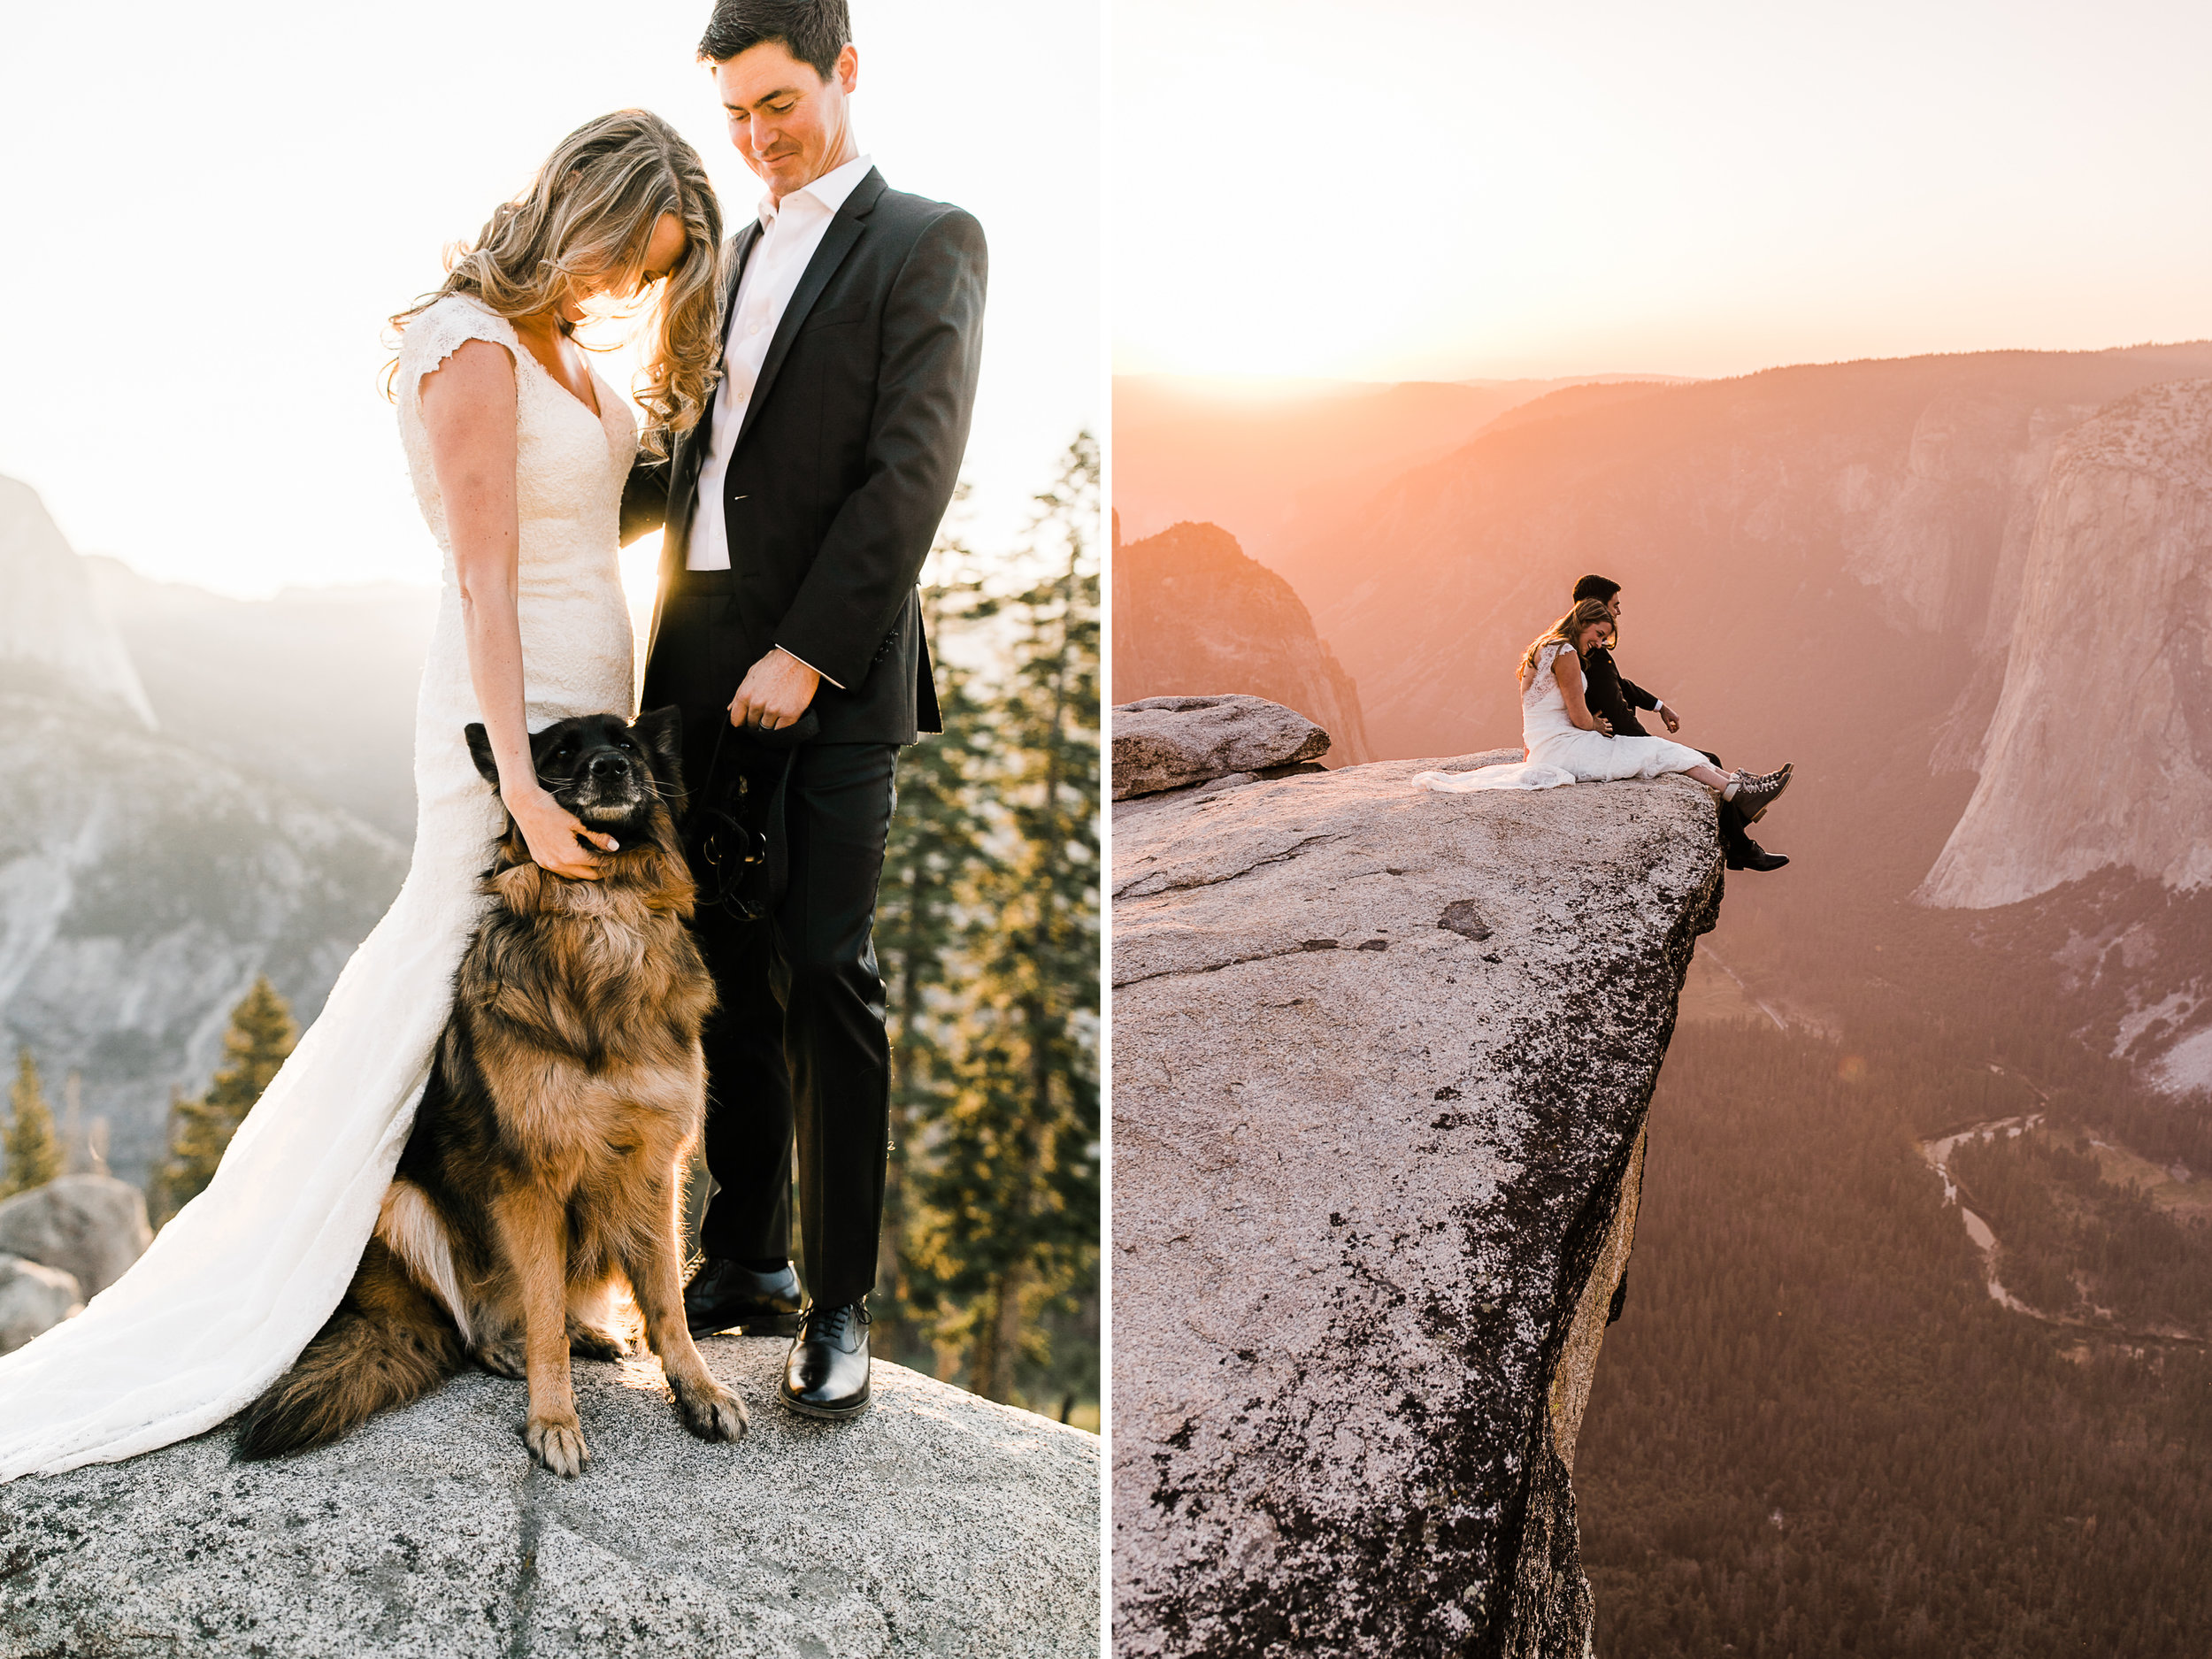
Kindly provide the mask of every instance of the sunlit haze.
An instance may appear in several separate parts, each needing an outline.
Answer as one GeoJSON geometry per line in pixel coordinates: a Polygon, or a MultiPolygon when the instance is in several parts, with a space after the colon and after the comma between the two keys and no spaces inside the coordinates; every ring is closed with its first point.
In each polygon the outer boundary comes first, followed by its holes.
{"type": "Polygon", "coordinates": [[[2212,151],[2212,11],[2182,4],[1874,4],[1846,9],[1706,3],[1540,7],[1405,0],[1355,7],[1293,0],[1120,0],[1115,5],[1111,288],[1117,372],[1394,380],[1636,372],[1710,377],[1792,362],[2013,347],[2076,349],[2212,335],[2212,217],[2204,211],[2204,157],[2212,151]]]}
{"type": "MultiPolygon", "coordinates": [[[[411,498],[391,407],[380,391],[385,318],[442,280],[441,247],[474,233],[565,134],[593,115],[642,104],[672,121],[703,153],[731,225],[753,212],[761,188],[731,148],[706,69],[693,61],[710,0],[503,6],[467,0],[423,12],[292,4],[11,8],[0,58],[0,146],[11,158],[0,196],[11,257],[0,265],[6,399],[0,400],[0,473],[33,484],[79,550],[115,555],[147,574],[250,596],[293,585],[437,580],[436,553],[411,498]]],[[[853,0],[862,75],[854,104],[857,137],[894,187],[960,204],[979,216],[991,243],[983,380],[968,460],[981,533],[1014,527],[1075,432],[1101,419],[1099,20],[1095,7],[996,0],[853,0]]],[[[641,580],[649,569],[651,538],[626,562],[641,580]]]]}

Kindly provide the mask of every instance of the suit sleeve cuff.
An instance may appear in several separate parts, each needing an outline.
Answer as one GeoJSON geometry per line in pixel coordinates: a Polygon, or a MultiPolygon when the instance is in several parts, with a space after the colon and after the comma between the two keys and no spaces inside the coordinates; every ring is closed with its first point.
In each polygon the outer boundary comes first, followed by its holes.
{"type": "Polygon", "coordinates": [[[778,644],[775,648],[816,673],[819,679],[834,688],[841,690],[847,689],[843,685],[787,648],[778,644]]]}

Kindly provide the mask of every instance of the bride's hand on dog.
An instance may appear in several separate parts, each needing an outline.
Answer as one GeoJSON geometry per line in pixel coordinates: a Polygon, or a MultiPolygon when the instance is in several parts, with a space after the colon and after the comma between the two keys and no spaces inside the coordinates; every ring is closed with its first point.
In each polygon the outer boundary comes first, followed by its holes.
{"type": "Polygon", "coordinates": [[[611,853],[618,849],[614,837],[589,831],[546,791],[538,789],[532,799],[509,802],[509,808],[522,832],[534,861],[550,872],[571,879],[596,880],[603,876],[592,848],[611,853]]]}

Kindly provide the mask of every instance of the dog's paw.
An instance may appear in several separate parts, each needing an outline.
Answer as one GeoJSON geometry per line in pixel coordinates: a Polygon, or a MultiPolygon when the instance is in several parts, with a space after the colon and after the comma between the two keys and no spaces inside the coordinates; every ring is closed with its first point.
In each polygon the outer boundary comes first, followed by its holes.
{"type": "Polygon", "coordinates": [[[480,1345],[473,1351],[474,1357],[484,1369],[496,1375],[519,1380],[526,1378],[526,1359],[522,1344],[518,1340],[511,1342],[495,1342],[480,1345]]]}
{"type": "Polygon", "coordinates": [[[699,1438],[711,1441],[736,1441],[747,1434],[749,1420],[744,1406],[736,1396],[710,1379],[702,1384],[672,1384],[679,1414],[687,1430],[699,1438]]]}
{"type": "Polygon", "coordinates": [[[525,1429],[525,1440],[534,1458],[550,1471],[565,1479],[576,1477],[591,1461],[578,1424],[572,1417],[565,1421],[532,1417],[525,1429]]]}
{"type": "Polygon", "coordinates": [[[572,1356],[596,1360],[611,1361],[628,1357],[635,1351],[631,1341],[618,1333],[578,1322],[571,1325],[568,1332],[572,1356]]]}

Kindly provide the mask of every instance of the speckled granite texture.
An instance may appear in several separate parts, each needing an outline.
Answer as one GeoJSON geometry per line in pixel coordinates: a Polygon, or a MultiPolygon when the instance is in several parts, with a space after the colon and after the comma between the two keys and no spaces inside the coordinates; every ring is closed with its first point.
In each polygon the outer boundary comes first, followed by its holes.
{"type": "Polygon", "coordinates": [[[375,1655],[379,1659],[504,1659],[510,1655],[652,1655],[654,1659],[842,1659],[910,1655],[1089,1659],[1099,1645],[1099,1449],[1096,1439],[879,1362],[872,1409],[846,1425],[800,1421],[772,1400],[787,1341],[722,1337],[699,1344],[710,1367],[746,1398],[754,1428],[734,1447],[697,1441],[678,1425],[656,1362],[576,1363],[579,1408],[595,1462],[567,1483],[533,1465],[521,1442],[524,1385],[474,1372],[330,1448],[278,1463],[233,1464],[228,1428],[130,1462],[0,1486],[0,1656],[104,1659],[109,1655],[375,1655]]]}
{"type": "Polygon", "coordinates": [[[1567,1470],[1606,1311],[1627,1251],[1637,1150],[1695,937],[1713,926],[1723,880],[1711,796],[1684,779],[1443,796],[1408,787],[1431,762],[1403,762],[1132,801],[1115,810],[1113,1543],[1116,1651],[1121,1655],[1584,1655],[1592,1623],[1567,1470]]]}

